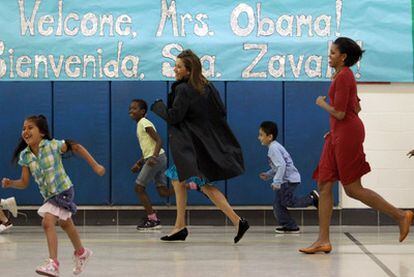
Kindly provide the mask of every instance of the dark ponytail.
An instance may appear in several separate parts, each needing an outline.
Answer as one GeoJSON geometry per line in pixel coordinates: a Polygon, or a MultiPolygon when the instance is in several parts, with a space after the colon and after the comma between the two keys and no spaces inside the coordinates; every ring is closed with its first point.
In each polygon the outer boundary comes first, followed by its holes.
{"type": "Polygon", "coordinates": [[[344,62],[344,66],[350,67],[357,63],[362,57],[362,55],[365,51],[361,49],[361,47],[353,40],[349,38],[345,37],[338,37],[334,42],[334,43],[342,54],[346,54],[347,56],[344,62]]]}

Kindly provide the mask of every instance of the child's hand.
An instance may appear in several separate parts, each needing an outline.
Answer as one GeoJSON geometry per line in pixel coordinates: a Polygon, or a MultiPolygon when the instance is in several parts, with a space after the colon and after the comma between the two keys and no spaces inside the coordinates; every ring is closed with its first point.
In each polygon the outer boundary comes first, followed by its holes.
{"type": "Polygon", "coordinates": [[[280,184],[271,184],[272,190],[278,190],[282,187],[281,186],[280,184]]]}
{"type": "Polygon", "coordinates": [[[97,175],[102,176],[105,174],[105,169],[102,165],[98,164],[96,164],[93,168],[94,171],[97,175]]]}
{"type": "Polygon", "coordinates": [[[148,165],[152,167],[158,163],[158,162],[155,157],[150,157],[147,161],[148,165]]]}
{"type": "Polygon", "coordinates": [[[138,165],[140,164],[135,163],[134,164],[131,168],[131,172],[136,173],[140,170],[141,166],[138,165]]]}
{"type": "Polygon", "coordinates": [[[316,100],[316,105],[321,106],[326,102],[325,99],[326,101],[326,96],[318,96],[316,100]]]}
{"type": "Polygon", "coordinates": [[[266,181],[266,180],[270,179],[270,176],[265,173],[260,173],[259,176],[262,180],[266,181]]]}
{"type": "Polygon", "coordinates": [[[410,158],[414,156],[414,150],[412,150],[408,153],[407,154],[408,157],[409,155],[409,159],[410,158]]]}
{"type": "Polygon", "coordinates": [[[142,167],[143,166],[143,162],[142,162],[143,160],[142,159],[137,162],[135,163],[134,164],[131,168],[131,170],[133,173],[137,173],[142,167]]]}
{"type": "Polygon", "coordinates": [[[9,188],[11,185],[11,180],[8,178],[3,178],[2,181],[2,187],[5,188],[9,188]]]}

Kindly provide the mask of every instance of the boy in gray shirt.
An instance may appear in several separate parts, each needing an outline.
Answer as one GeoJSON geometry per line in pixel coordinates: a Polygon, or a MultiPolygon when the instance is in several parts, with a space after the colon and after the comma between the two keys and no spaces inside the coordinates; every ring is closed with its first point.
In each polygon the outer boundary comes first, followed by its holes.
{"type": "Polygon", "coordinates": [[[269,147],[268,154],[268,158],[270,169],[266,172],[260,173],[259,176],[264,181],[272,179],[271,187],[275,193],[273,208],[274,215],[280,226],[274,230],[277,233],[299,233],[300,229],[294,219],[289,214],[288,207],[306,207],[311,205],[318,206],[319,195],[315,189],[306,196],[299,198],[294,196],[294,191],[301,181],[300,174],[294,165],[290,155],[283,146],[276,141],[278,133],[278,128],[276,123],[269,121],[265,121],[260,124],[258,140],[262,143],[261,144],[269,147]]]}

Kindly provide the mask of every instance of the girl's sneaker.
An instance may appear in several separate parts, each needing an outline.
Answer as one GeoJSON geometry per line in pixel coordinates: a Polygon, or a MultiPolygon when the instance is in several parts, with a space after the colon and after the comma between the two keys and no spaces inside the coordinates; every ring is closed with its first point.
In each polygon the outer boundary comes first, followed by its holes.
{"type": "Polygon", "coordinates": [[[2,233],[8,230],[12,227],[13,227],[13,225],[9,219],[7,222],[4,222],[0,221],[0,233],[2,233]]]}
{"type": "Polygon", "coordinates": [[[13,216],[13,217],[17,217],[18,212],[17,209],[17,205],[14,197],[12,197],[5,199],[1,199],[1,201],[0,205],[1,205],[3,209],[8,210],[10,211],[13,216]]]}
{"type": "Polygon", "coordinates": [[[145,217],[144,219],[143,217],[142,223],[137,226],[137,230],[144,231],[153,230],[157,230],[161,229],[161,221],[159,220],[152,220],[147,217],[145,217]]]}
{"type": "Polygon", "coordinates": [[[59,276],[59,267],[53,260],[49,258],[50,259],[46,259],[44,264],[37,267],[36,269],[36,273],[37,273],[40,275],[55,277],[55,276],[59,276]]]}
{"type": "Polygon", "coordinates": [[[79,256],[75,254],[74,255],[73,260],[74,258],[74,264],[73,273],[74,275],[78,275],[81,274],[89,259],[93,254],[93,253],[90,249],[86,248],[84,248],[84,252],[83,254],[79,256]]]}

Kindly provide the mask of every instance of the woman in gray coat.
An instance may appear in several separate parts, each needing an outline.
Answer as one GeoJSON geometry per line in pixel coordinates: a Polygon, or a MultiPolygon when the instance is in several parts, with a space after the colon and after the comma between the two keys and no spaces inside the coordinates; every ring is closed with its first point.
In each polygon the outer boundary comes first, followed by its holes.
{"type": "Polygon", "coordinates": [[[228,125],[225,116],[225,108],[215,87],[203,76],[200,60],[191,50],[186,50],[178,55],[174,69],[176,81],[173,85],[168,97],[168,107],[160,99],[151,106],[151,110],[162,118],[168,123],[170,147],[175,165],[167,171],[167,175],[172,181],[176,196],[177,210],[176,223],[170,235],[160,238],[165,241],[184,240],[188,234],[185,221],[185,213],[187,201],[186,184],[190,183],[197,184],[201,190],[232,222],[238,231],[234,239],[235,244],[240,240],[249,227],[248,222],[236,214],[222,193],[208,182],[227,179],[240,175],[244,172],[244,168],[242,152],[239,144],[228,125]]]}

